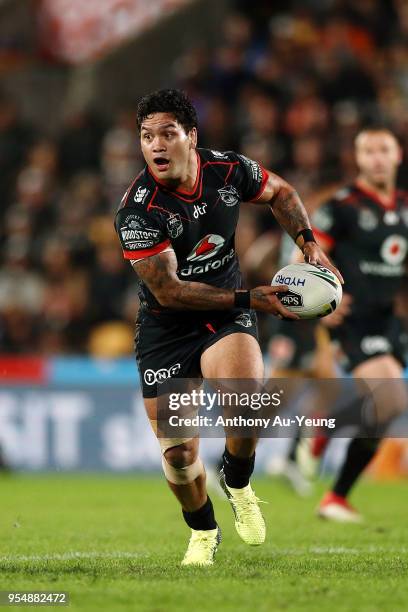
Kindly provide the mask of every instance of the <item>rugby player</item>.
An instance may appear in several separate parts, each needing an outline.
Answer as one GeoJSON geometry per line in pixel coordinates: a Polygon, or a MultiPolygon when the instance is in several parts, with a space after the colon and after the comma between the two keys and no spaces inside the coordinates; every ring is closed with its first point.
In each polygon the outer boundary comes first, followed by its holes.
{"type": "MultiPolygon", "coordinates": [[[[408,238],[408,193],[396,188],[397,171],[402,158],[401,149],[393,133],[384,127],[372,127],[361,131],[355,139],[355,151],[358,175],[354,183],[337,192],[332,199],[319,208],[313,219],[314,230],[319,243],[333,258],[344,274],[346,297],[335,313],[321,321],[332,328],[333,337],[337,339],[347,359],[347,368],[356,379],[361,379],[376,396],[379,379],[401,379],[403,375],[404,351],[401,342],[401,325],[394,313],[394,300],[405,272],[408,238]]],[[[346,522],[358,522],[363,518],[350,504],[347,498],[352,487],[375,454],[383,433],[391,419],[408,406],[402,382],[389,382],[389,397],[375,399],[377,414],[373,414],[373,436],[369,436],[369,429],[350,442],[345,458],[333,487],[324,497],[318,509],[318,514],[323,518],[346,522]]],[[[319,454],[326,446],[319,441],[319,454]]]]}
{"type": "MultiPolygon", "coordinates": [[[[315,241],[305,209],[295,190],[281,178],[250,159],[232,152],[221,152],[197,148],[197,115],[189,99],[179,90],[161,90],[143,97],[138,106],[137,118],[142,152],[147,164],[128,189],[118,210],[115,223],[125,258],[130,261],[139,278],[140,309],[137,322],[136,353],[146,411],[155,431],[157,427],[157,406],[161,383],[165,377],[182,377],[262,379],[264,374],[262,357],[257,338],[255,310],[290,319],[298,318],[283,307],[276,294],[286,288],[265,286],[249,290],[243,289],[234,244],[234,235],[241,201],[268,204],[276,218],[300,248],[306,261],[335,269],[315,241]]],[[[164,473],[170,487],[180,504],[185,521],[193,532],[182,565],[211,565],[220,539],[220,533],[206,489],[204,468],[198,453],[198,438],[159,438],[164,473]]],[[[221,481],[234,512],[237,532],[248,545],[259,545],[265,540],[265,524],[249,480],[254,468],[256,439],[231,437],[226,440],[221,481]]]]}

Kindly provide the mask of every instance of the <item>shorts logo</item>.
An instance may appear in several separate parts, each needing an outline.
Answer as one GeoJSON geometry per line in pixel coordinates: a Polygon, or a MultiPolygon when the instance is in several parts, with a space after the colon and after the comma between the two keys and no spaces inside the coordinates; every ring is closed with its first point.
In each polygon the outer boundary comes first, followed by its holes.
{"type": "Polygon", "coordinates": [[[148,194],[148,189],[145,187],[139,186],[134,196],[134,202],[139,203],[143,203],[146,198],[148,194]]]}
{"type": "Polygon", "coordinates": [[[238,192],[235,187],[229,185],[225,187],[218,190],[218,192],[222,200],[227,206],[231,207],[236,205],[239,201],[239,196],[238,192]]]}
{"type": "Polygon", "coordinates": [[[187,261],[202,261],[214,257],[222,248],[225,242],[225,240],[222,236],[214,234],[208,234],[198,242],[191,252],[187,257],[187,261]]]}
{"type": "Polygon", "coordinates": [[[252,321],[250,315],[247,313],[243,313],[239,315],[238,315],[235,320],[234,322],[246,328],[252,327],[252,321]]]}
{"type": "Polygon", "coordinates": [[[167,228],[168,234],[171,238],[175,239],[183,233],[183,225],[179,214],[177,213],[171,215],[168,219],[167,224],[167,228]]]}
{"type": "Polygon", "coordinates": [[[391,345],[389,341],[386,337],[382,336],[367,336],[362,339],[361,344],[361,349],[365,354],[370,355],[377,353],[388,353],[391,349],[391,345]]]}
{"type": "Polygon", "coordinates": [[[144,375],[144,380],[145,384],[149,385],[160,384],[169,378],[178,374],[181,368],[181,363],[173,364],[170,368],[162,368],[156,371],[149,369],[145,370],[144,375]]]}

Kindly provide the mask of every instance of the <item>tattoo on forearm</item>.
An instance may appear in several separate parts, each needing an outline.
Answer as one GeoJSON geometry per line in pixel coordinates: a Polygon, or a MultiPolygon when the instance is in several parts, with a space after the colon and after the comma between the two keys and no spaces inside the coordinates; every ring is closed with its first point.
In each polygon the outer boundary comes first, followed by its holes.
{"type": "Polygon", "coordinates": [[[174,253],[167,252],[150,257],[134,264],[135,270],[139,277],[160,302],[164,295],[165,300],[171,299],[171,308],[184,309],[206,310],[211,309],[228,309],[233,307],[234,299],[234,290],[219,288],[202,283],[180,281],[177,276],[177,260],[174,253]]]}
{"type": "Polygon", "coordinates": [[[289,191],[285,189],[281,189],[278,193],[273,203],[272,210],[277,220],[294,240],[301,229],[311,228],[310,222],[305,208],[296,191],[294,190],[289,191]]]}

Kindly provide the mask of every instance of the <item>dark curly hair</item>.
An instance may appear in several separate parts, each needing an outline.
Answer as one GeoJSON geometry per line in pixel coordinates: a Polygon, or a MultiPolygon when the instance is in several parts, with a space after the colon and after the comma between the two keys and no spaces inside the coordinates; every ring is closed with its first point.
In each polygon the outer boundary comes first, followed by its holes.
{"type": "Polygon", "coordinates": [[[143,97],[139,102],[137,110],[137,125],[140,133],[142,123],[145,118],[150,115],[158,112],[169,113],[173,115],[180,125],[182,125],[186,133],[190,132],[192,128],[197,127],[197,114],[195,109],[188,97],[183,91],[175,89],[163,89],[151,93],[143,97]]]}

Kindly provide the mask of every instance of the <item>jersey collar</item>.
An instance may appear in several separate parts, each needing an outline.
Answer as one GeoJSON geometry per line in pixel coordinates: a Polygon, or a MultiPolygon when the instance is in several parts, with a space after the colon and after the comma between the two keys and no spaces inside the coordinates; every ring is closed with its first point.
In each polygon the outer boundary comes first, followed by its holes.
{"type": "Polygon", "coordinates": [[[201,172],[201,157],[196,149],[197,163],[197,172],[195,182],[192,190],[178,189],[171,189],[155,175],[148,165],[147,168],[149,173],[157,184],[164,188],[168,191],[173,193],[178,194],[189,196],[193,196],[196,192],[199,184],[201,172]]]}

